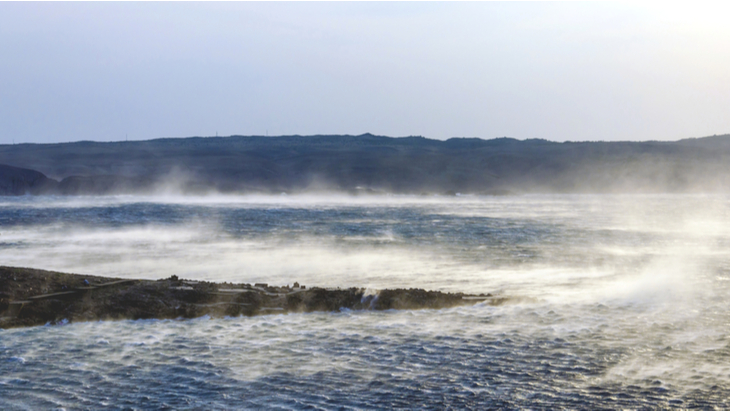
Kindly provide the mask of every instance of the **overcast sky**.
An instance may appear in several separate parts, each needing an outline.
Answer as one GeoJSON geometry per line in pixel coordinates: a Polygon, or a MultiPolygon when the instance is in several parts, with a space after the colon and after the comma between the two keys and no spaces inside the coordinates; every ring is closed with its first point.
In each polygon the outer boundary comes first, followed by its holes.
{"type": "Polygon", "coordinates": [[[667,140],[730,133],[730,7],[718,4],[661,7],[618,3],[114,3],[1,3],[0,8],[0,143],[137,140],[150,138],[225,135],[354,134],[369,133],[391,136],[421,135],[428,138],[473,137],[543,138],[550,140],[667,140]]]}

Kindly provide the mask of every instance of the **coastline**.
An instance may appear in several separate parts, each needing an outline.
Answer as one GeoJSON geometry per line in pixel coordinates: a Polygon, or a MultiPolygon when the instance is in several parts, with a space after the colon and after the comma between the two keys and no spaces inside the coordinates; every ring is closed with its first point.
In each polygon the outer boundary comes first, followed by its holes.
{"type": "Polygon", "coordinates": [[[340,310],[439,309],[481,303],[497,306],[507,299],[487,294],[474,295],[461,293],[448,293],[418,289],[384,289],[368,295],[364,288],[332,289],[300,285],[274,286],[266,284],[244,284],[218,283],[180,279],[176,275],[161,280],[125,279],[64,273],[28,268],[4,267],[0,268],[0,329],[83,321],[194,318],[207,315],[212,317],[245,316],[302,312],[335,312],[340,310]]]}

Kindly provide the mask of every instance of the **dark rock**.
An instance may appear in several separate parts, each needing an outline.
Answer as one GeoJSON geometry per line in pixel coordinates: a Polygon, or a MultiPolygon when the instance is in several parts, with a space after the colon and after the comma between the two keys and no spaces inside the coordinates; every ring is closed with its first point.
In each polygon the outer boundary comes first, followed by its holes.
{"type": "Polygon", "coordinates": [[[9,166],[0,164],[0,195],[8,195],[17,196],[29,194],[51,194],[56,192],[59,183],[54,180],[47,178],[44,174],[34,170],[9,166]]]}
{"type": "Polygon", "coordinates": [[[238,295],[235,300],[236,305],[235,309],[238,313],[246,315],[254,315],[263,305],[265,301],[265,296],[257,292],[243,292],[238,295]]]}
{"type": "Polygon", "coordinates": [[[0,292],[0,313],[8,309],[9,308],[10,296],[9,294],[4,292],[0,292]]]}
{"type": "Polygon", "coordinates": [[[450,294],[431,291],[427,291],[422,289],[389,289],[380,291],[374,304],[374,308],[379,310],[394,309],[434,308],[445,308],[463,304],[462,294],[450,294]]]}

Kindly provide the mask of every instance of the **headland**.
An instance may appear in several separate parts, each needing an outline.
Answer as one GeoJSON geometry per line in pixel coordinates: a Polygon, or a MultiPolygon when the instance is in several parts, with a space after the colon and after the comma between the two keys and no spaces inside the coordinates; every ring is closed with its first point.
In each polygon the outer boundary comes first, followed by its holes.
{"type": "Polygon", "coordinates": [[[161,280],[126,279],[63,273],[29,268],[0,267],[0,328],[8,328],[81,321],[192,318],[208,315],[212,317],[241,316],[299,312],[333,312],[342,310],[439,309],[481,303],[500,305],[507,299],[489,294],[472,295],[461,293],[449,293],[419,289],[386,289],[371,293],[362,288],[331,288],[309,287],[296,283],[284,286],[274,286],[266,284],[239,284],[206,282],[180,279],[175,275],[161,280]]]}

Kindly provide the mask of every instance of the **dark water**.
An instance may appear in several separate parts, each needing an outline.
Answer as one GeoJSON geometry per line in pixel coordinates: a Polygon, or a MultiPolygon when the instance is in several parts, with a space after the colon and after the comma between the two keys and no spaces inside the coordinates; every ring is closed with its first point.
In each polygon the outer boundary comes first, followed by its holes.
{"type": "Polygon", "coordinates": [[[25,198],[0,201],[0,260],[1,264],[124,277],[158,278],[172,276],[224,281],[371,287],[419,287],[449,291],[496,292],[511,299],[499,308],[481,305],[444,310],[295,314],[241,318],[83,323],[0,331],[0,409],[261,409],[501,408],[506,409],[727,408],[730,376],[730,259],[726,254],[730,231],[728,198],[715,196],[529,196],[525,197],[428,199],[401,197],[371,199],[327,198],[25,198]]]}

